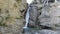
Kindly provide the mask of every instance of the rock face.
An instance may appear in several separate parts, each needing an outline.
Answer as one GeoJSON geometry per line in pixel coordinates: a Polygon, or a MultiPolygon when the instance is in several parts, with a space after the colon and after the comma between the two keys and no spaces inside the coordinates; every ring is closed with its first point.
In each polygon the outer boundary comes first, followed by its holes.
{"type": "Polygon", "coordinates": [[[28,31],[24,33],[27,34],[29,33],[30,34],[60,34],[59,32],[60,32],[60,31],[55,31],[51,30],[44,29],[42,30],[38,30],[28,31]]]}
{"type": "Polygon", "coordinates": [[[24,14],[27,8],[27,5],[26,0],[0,0],[0,34],[21,34],[20,31],[21,33],[21,29],[23,25],[24,19],[24,14]]]}
{"type": "MultiPolygon", "coordinates": [[[[39,28],[39,27],[43,29],[39,31],[38,29],[37,31],[35,30],[28,31],[29,34],[60,34],[59,31],[60,33],[60,1],[58,0],[34,0],[32,4],[31,3],[30,8],[31,6],[30,11],[29,24],[30,26],[34,26],[38,28],[39,28]],[[40,33],[35,33],[38,32],[40,33]],[[47,30],[44,30],[45,29],[47,30]],[[49,29],[50,29],[50,30],[49,31],[49,29]]],[[[27,34],[27,33],[28,32],[24,33],[27,34]]]]}
{"type": "MultiPolygon", "coordinates": [[[[30,24],[35,24],[36,25],[37,24],[38,25],[38,24],[43,26],[52,27],[52,28],[59,27],[60,25],[59,24],[60,24],[60,18],[59,17],[60,17],[60,12],[59,12],[60,11],[59,9],[60,9],[60,5],[59,5],[60,2],[57,0],[58,1],[54,0],[52,1],[52,0],[49,0],[49,1],[48,0],[36,0],[30,6],[32,7],[30,8],[30,18],[29,18],[29,22],[30,24]],[[40,22],[38,23],[38,22],[40,22]],[[40,24],[39,23],[40,23],[40,24]]],[[[34,26],[34,25],[33,26],[34,26]]]]}
{"type": "Polygon", "coordinates": [[[51,6],[50,8],[48,3],[47,7],[42,8],[42,11],[40,12],[42,12],[40,16],[39,15],[40,25],[51,27],[56,29],[57,26],[60,30],[59,26],[60,27],[59,23],[60,25],[60,16],[59,18],[60,14],[60,9],[59,11],[60,7],[59,2],[53,2],[55,3],[50,3],[50,7],[51,6]]]}
{"type": "Polygon", "coordinates": [[[38,17],[39,16],[41,11],[40,12],[41,6],[41,4],[37,1],[39,0],[34,0],[36,1],[32,1],[34,2],[30,4],[30,11],[29,15],[30,13],[29,17],[30,15],[29,20],[29,25],[32,26],[30,25],[35,26],[35,23],[38,24],[37,22],[38,20],[37,16],[38,17]],[[33,23],[34,25],[32,25],[33,23]]]}

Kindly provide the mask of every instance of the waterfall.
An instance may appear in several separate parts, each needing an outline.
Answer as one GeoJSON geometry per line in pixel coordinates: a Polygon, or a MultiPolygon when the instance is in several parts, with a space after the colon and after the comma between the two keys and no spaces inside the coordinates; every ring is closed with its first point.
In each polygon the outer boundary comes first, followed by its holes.
{"type": "Polygon", "coordinates": [[[27,0],[28,6],[28,7],[25,19],[26,21],[26,23],[24,27],[23,28],[25,29],[29,27],[27,27],[28,25],[29,18],[29,14],[30,4],[31,4],[33,0],[27,0]]]}
{"type": "Polygon", "coordinates": [[[28,28],[27,25],[28,27],[29,15],[29,10],[30,8],[28,4],[28,7],[25,19],[26,21],[26,23],[24,27],[22,28],[28,28]]]}
{"type": "Polygon", "coordinates": [[[54,1],[57,2],[57,0],[54,1]]]}
{"type": "MultiPolygon", "coordinates": [[[[25,20],[26,20],[26,23],[24,27],[23,26],[24,29],[28,28],[27,25],[28,27],[29,15],[30,4],[29,3],[28,7],[25,20]]],[[[48,0],[46,0],[47,1],[44,1],[43,6],[43,8],[45,4],[48,5],[48,0]],[[47,3],[46,4],[46,2],[47,2],[47,3]]],[[[45,12],[44,10],[43,12],[45,12]]]]}
{"type": "Polygon", "coordinates": [[[27,3],[29,4],[33,3],[31,2],[35,0],[33,0],[27,0],[27,3]]]}

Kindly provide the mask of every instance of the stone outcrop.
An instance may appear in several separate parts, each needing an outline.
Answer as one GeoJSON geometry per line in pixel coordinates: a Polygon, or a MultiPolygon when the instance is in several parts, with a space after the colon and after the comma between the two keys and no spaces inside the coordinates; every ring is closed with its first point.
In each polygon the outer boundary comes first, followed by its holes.
{"type": "Polygon", "coordinates": [[[37,2],[40,0],[34,0],[33,3],[30,4],[30,8],[29,13],[30,11],[29,15],[30,13],[29,17],[30,15],[29,20],[29,26],[36,26],[36,23],[38,25],[37,21],[38,23],[38,18],[37,18],[40,14],[41,10],[40,10],[42,6],[40,3],[41,2],[37,2]]]}
{"type": "Polygon", "coordinates": [[[27,8],[27,5],[26,0],[0,0],[0,34],[22,34],[20,33],[23,25],[24,19],[24,14],[27,8]]]}
{"type": "Polygon", "coordinates": [[[40,16],[39,15],[40,25],[51,27],[54,29],[60,29],[59,27],[60,27],[59,23],[60,25],[60,16],[59,18],[60,14],[60,5],[59,4],[60,2],[53,2],[55,3],[50,3],[50,8],[48,4],[47,7],[42,8],[42,11],[40,12],[42,12],[40,16]]]}
{"type": "MultiPolygon", "coordinates": [[[[59,4],[60,2],[57,0],[58,1],[54,0],[53,1],[51,0],[47,1],[49,0],[36,0],[34,1],[33,2],[30,6],[31,6],[30,11],[30,16],[29,21],[30,25],[35,24],[36,26],[36,24],[39,25],[50,27],[55,28],[55,27],[59,27],[60,21],[60,17],[59,19],[60,14],[59,10],[60,12],[59,8],[60,10],[60,5],[59,4]]],[[[33,26],[34,26],[35,25],[33,25],[33,26]]]]}
{"type": "Polygon", "coordinates": [[[32,29],[33,30],[29,31],[25,32],[25,34],[27,34],[27,32],[30,34],[56,34],[60,34],[59,31],[60,33],[60,1],[58,0],[48,0],[50,1],[46,0],[34,0],[32,4],[31,2],[30,8],[31,6],[30,11],[29,24],[30,27],[34,26],[33,29],[35,27],[40,28],[42,29],[38,30],[37,31],[32,29]],[[36,33],[36,32],[37,32],[38,33],[36,33]]]}

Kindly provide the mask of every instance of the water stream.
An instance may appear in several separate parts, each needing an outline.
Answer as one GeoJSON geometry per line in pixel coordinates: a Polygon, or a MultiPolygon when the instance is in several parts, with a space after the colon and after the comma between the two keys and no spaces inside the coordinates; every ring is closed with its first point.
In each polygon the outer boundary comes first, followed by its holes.
{"type": "Polygon", "coordinates": [[[29,15],[29,10],[30,8],[28,4],[27,14],[26,12],[26,19],[25,17],[26,23],[24,27],[23,26],[24,29],[28,28],[27,25],[28,27],[29,15]]]}

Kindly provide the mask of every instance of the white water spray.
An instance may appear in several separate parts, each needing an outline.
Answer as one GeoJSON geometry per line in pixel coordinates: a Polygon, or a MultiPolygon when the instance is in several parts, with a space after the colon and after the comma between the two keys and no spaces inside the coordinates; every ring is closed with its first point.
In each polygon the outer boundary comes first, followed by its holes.
{"type": "Polygon", "coordinates": [[[31,2],[35,0],[33,0],[27,0],[27,3],[29,4],[33,3],[31,2]]]}

